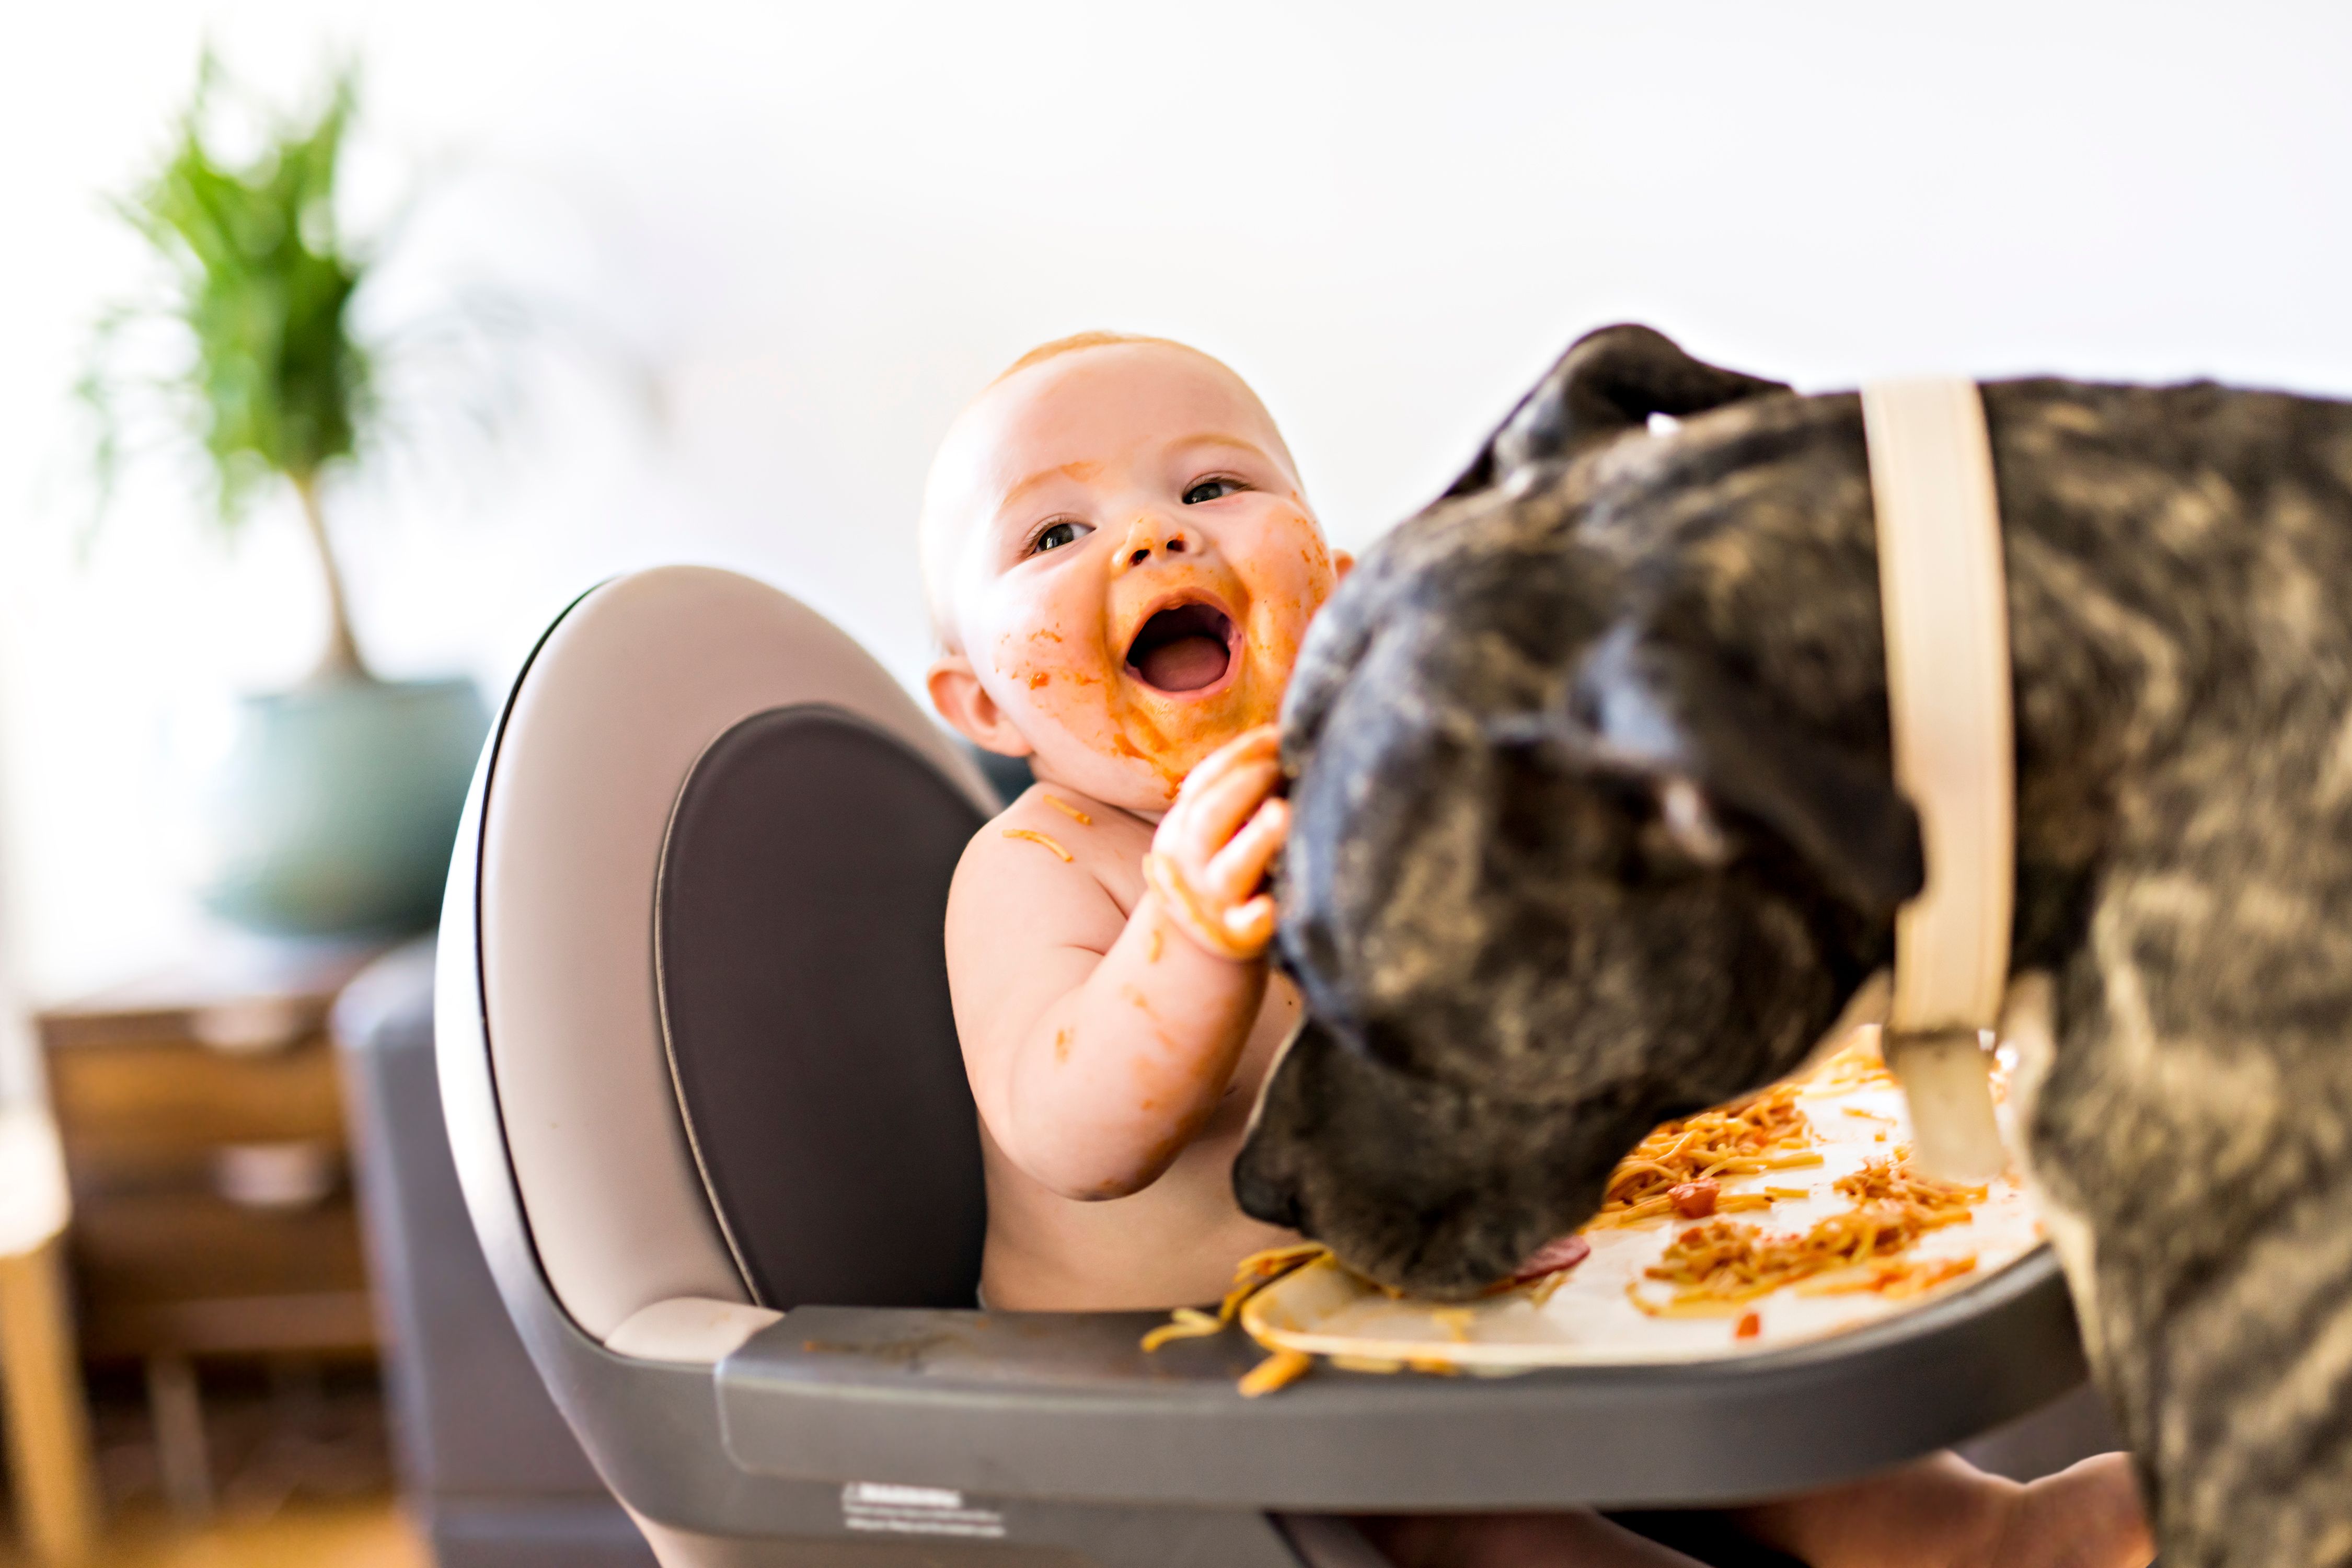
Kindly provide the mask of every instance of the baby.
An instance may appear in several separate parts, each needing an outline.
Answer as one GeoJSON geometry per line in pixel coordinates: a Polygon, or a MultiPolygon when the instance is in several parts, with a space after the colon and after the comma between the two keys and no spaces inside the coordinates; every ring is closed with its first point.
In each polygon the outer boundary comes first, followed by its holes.
{"type": "MultiPolygon", "coordinates": [[[[957,419],[934,462],[920,522],[923,584],[943,652],[929,674],[930,698],[950,724],[985,750],[1029,758],[1037,783],[971,840],[952,881],[945,939],[955,1015],[982,1126],[990,1211],[981,1288],[990,1306],[1015,1310],[1162,1309],[1215,1300],[1244,1254],[1297,1238],[1239,1212],[1229,1174],[1260,1084],[1302,1011],[1297,993],[1265,962],[1275,910],[1262,882],[1287,828],[1272,725],[1307,625],[1351,563],[1327,546],[1276,424],[1248,386],[1217,360],[1168,341],[1090,333],[1044,345],[1017,362],[957,419]]],[[[1860,1484],[1745,1510],[1745,1531],[1818,1567],[2144,1564],[2152,1553],[2125,1460],[2111,1454],[2028,1487],[1989,1477],[1946,1455],[1860,1484]]],[[[1685,1559],[1589,1513],[1366,1519],[1365,1531],[1400,1564],[1688,1564],[1685,1559]]]]}

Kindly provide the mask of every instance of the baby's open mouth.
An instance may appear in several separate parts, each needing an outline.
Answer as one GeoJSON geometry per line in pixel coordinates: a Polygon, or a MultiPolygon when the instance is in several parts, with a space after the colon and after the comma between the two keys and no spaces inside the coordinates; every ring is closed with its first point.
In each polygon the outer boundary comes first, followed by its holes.
{"type": "Polygon", "coordinates": [[[1230,617],[1212,605],[1190,602],[1151,615],[1139,631],[1126,656],[1127,668],[1146,684],[1166,692],[1190,692],[1210,687],[1223,678],[1231,663],[1234,625],[1230,617]]]}

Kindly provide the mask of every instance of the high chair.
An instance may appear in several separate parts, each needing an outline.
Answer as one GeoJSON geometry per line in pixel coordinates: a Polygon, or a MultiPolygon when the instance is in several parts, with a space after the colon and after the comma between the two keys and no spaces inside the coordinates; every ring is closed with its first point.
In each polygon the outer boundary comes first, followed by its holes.
{"type": "Polygon", "coordinates": [[[1952,1298],[1837,1340],[1725,1363],[1570,1370],[1490,1380],[1323,1372],[1272,1397],[1244,1400],[1234,1382],[1262,1353],[1235,1332],[1142,1353],[1137,1340],[1159,1315],[988,1313],[973,1304],[984,1219],[979,1133],[954,1036],[940,931],[957,856],[998,804],[968,760],[849,637],[778,591],[728,572],[677,566],[606,582],[561,615],[518,677],[478,770],[448,882],[436,980],[441,1089],[465,1197],[505,1304],[564,1416],[666,1565],[1332,1568],[1371,1559],[1332,1514],[1713,1503],[1826,1485],[1953,1442],[2037,1406],[2081,1380],[2075,1322],[2046,1253],[1952,1298]]]}

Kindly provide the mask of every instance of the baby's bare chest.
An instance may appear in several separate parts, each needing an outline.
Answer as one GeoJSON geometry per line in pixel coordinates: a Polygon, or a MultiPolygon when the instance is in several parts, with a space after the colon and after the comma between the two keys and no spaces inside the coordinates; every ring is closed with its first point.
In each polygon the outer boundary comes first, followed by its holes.
{"type": "Polygon", "coordinates": [[[1139,1193],[1112,1201],[1077,1202],[1054,1194],[1013,1166],[991,1140],[986,1142],[990,1185],[990,1237],[983,1273],[987,1298],[992,1304],[1024,1310],[1164,1309],[1214,1300],[1223,1291],[1240,1258],[1293,1237],[1243,1215],[1233,1194],[1231,1172],[1262,1085],[1302,1014],[1298,993],[1286,980],[1275,976],[1227,1091],[1207,1121],[1159,1179],[1139,1193]]]}
{"type": "Polygon", "coordinates": [[[1297,1028],[1303,1015],[1303,1002],[1296,986],[1278,972],[1270,977],[1265,999],[1220,1107],[1202,1133],[1202,1142],[1230,1128],[1235,1138],[1244,1130],[1263,1084],[1281,1049],[1297,1028]]]}

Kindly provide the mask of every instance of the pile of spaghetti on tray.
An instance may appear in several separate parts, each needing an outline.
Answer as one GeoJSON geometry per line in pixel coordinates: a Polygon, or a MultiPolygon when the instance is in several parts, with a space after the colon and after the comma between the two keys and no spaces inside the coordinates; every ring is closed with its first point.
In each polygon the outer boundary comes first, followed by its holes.
{"type": "Polygon", "coordinates": [[[1895,1297],[1912,1295],[1975,1268],[1974,1254],[1924,1262],[1901,1257],[1927,1231],[1969,1221],[1972,1205],[1986,1200],[1988,1186],[1956,1186],[1927,1180],[1906,1168],[1907,1150],[1866,1163],[1860,1172],[1837,1179],[1834,1190],[1856,1202],[1856,1207],[1822,1218],[1802,1233],[1766,1234],[1759,1226],[1716,1219],[1683,1231],[1666,1246],[1660,1263],[1644,1270],[1646,1278],[1675,1287],[1664,1303],[1653,1303],[1629,1284],[1634,1304],[1650,1315],[1719,1315],[1790,1285],[1821,1294],[1871,1290],[1895,1297]]]}
{"type": "Polygon", "coordinates": [[[1544,1366],[1691,1362],[1802,1342],[1883,1319],[1946,1287],[1986,1276],[2033,1249],[2042,1227],[2013,1176],[1976,1187],[1934,1183],[1910,1168],[1902,1094],[1878,1055],[1874,1031],[1865,1031],[1811,1071],[1731,1104],[1672,1121],[1648,1134],[1612,1173],[1601,1210],[1578,1234],[1549,1244],[1483,1300],[1454,1306],[1401,1298],[1355,1276],[1312,1242],[1275,1249],[1246,1259],[1218,1310],[1186,1309],[1145,1338],[1145,1348],[1218,1332],[1234,1321],[1273,1353],[1243,1380],[1244,1393],[1268,1393],[1307,1373],[1320,1357],[1346,1369],[1501,1374],[1544,1366]]]}
{"type": "Polygon", "coordinates": [[[1727,1194],[1721,1190],[1723,1177],[1822,1165],[1811,1121],[1798,1103],[1798,1086],[1785,1082],[1729,1108],[1707,1110],[1659,1127],[1643,1140],[1612,1173],[1601,1210],[1588,1227],[1618,1226],[1671,1215],[1690,1220],[1721,1213],[1769,1209],[1776,1194],[1771,1191],[1727,1194]]]}

